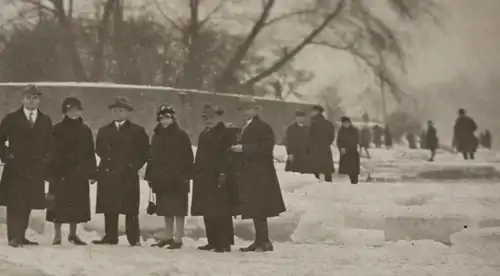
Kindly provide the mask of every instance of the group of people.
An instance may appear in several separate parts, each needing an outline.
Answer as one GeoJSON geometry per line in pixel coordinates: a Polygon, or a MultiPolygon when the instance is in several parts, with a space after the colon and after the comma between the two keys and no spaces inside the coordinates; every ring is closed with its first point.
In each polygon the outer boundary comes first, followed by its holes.
{"type": "Polygon", "coordinates": [[[340,153],[339,168],[339,174],[348,175],[352,184],[358,184],[360,171],[360,156],[358,148],[359,142],[359,131],[353,124],[350,118],[345,116],[341,118],[341,126],[336,136],[334,124],[325,118],[324,114],[324,110],[321,106],[317,105],[312,108],[310,122],[307,122],[307,114],[303,111],[296,111],[296,121],[287,127],[284,143],[287,151],[287,162],[285,170],[304,174],[309,173],[313,174],[319,179],[328,182],[332,182],[332,176],[335,170],[331,146],[334,142],[336,137],[336,144],[340,153]]]}
{"type": "Polygon", "coordinates": [[[198,249],[219,252],[230,252],[234,241],[233,216],[253,220],[256,234],[255,241],[239,251],[273,251],[273,246],[269,237],[267,219],[278,215],[286,210],[274,164],[273,151],[275,140],[273,129],[258,116],[260,106],[253,98],[242,98],[237,105],[245,125],[241,128],[229,128],[223,121],[223,110],[208,103],[201,112],[205,127],[200,135],[197,149],[194,155],[189,135],[178,125],[175,109],[167,105],[160,106],[156,112],[157,123],[151,142],[145,129],[128,119],[134,107],[126,97],[119,97],[108,106],[114,120],[98,130],[95,144],[91,130],[82,119],[82,103],[75,97],[66,98],[62,104],[63,120],[54,126],[50,118],[38,109],[42,94],[37,86],[29,86],[24,91],[22,106],[19,110],[7,115],[0,124],[0,157],[4,165],[0,188],[0,205],[7,206],[7,233],[8,243],[12,248],[39,244],[26,238],[26,234],[31,210],[46,209],[46,219],[54,223],[55,231],[53,244],[58,245],[62,243],[61,224],[70,224],[68,241],[76,245],[87,245],[77,234],[77,224],[89,222],[91,215],[89,186],[97,183],[96,213],[105,215],[105,235],[100,239],[91,242],[100,245],[114,245],[118,243],[118,223],[120,214],[126,216],[126,237],[131,246],[140,246],[140,232],[138,215],[140,210],[140,185],[139,170],[146,165],[145,179],[151,188],[151,199],[147,209],[148,213],[164,217],[166,236],[152,246],[178,249],[182,247],[185,218],[188,214],[188,198],[192,181],[192,195],[191,216],[203,216],[208,243],[198,249]],[[45,181],[49,182],[49,191],[45,194],[45,181]]]}

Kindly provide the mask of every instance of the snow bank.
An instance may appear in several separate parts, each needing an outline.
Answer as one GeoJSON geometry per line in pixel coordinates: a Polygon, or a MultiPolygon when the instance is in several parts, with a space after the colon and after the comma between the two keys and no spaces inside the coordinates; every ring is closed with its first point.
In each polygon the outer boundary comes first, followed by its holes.
{"type": "Polygon", "coordinates": [[[456,233],[451,236],[452,247],[456,253],[467,254],[479,257],[493,263],[498,262],[498,256],[500,256],[500,227],[493,227],[489,228],[468,228],[456,233]]]}

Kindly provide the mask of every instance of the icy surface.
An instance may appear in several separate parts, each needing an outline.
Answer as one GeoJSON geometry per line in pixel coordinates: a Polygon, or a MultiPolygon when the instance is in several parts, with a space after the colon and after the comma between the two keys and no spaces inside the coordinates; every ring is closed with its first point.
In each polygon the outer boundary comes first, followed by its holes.
{"type": "MultiPolygon", "coordinates": [[[[392,150],[372,150],[372,160],[363,159],[362,182],[358,185],[350,185],[345,177],[335,176],[334,183],[321,183],[311,176],[284,172],[285,151],[281,146],[275,149],[276,165],[288,210],[279,217],[270,220],[270,229],[276,251],[262,254],[245,254],[236,252],[225,254],[199,252],[194,248],[206,242],[202,220],[197,217],[188,217],[184,249],[174,252],[144,246],[140,248],[128,248],[125,236],[120,236],[120,245],[116,247],[88,246],[80,249],[66,243],[56,249],[50,245],[53,233],[52,226],[44,221],[45,212],[34,211],[30,224],[29,236],[42,243],[41,247],[14,249],[7,246],[5,240],[0,241],[0,275],[228,275],[329,275],[416,275],[476,275],[485,276],[500,275],[500,184],[497,176],[500,157],[496,153],[480,152],[476,161],[463,162],[458,155],[442,151],[434,163],[427,162],[427,151],[409,151],[399,148],[392,150]],[[460,181],[455,178],[455,173],[461,173],[460,181]]],[[[163,220],[159,217],[145,215],[141,209],[140,223],[145,246],[154,242],[154,236],[162,237],[163,220]]],[[[94,215],[92,221],[78,230],[84,240],[98,239],[103,232],[103,216],[94,215]]],[[[251,222],[237,219],[235,223],[237,246],[243,246],[253,239],[253,228],[251,222]]],[[[148,186],[143,181],[141,200],[145,209],[148,198],[148,186]]],[[[0,223],[0,235],[4,236],[6,226],[0,223]]],[[[95,200],[95,185],[91,190],[91,199],[95,200]]],[[[121,231],[125,229],[121,218],[121,231]]]]}

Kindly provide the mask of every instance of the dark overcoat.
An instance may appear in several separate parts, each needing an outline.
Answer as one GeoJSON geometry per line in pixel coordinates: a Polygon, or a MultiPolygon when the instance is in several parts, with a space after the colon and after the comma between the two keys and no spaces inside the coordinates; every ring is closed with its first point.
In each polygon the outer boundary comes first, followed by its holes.
{"type": "Polygon", "coordinates": [[[373,128],[373,141],[374,143],[377,147],[381,145],[382,143],[383,130],[379,125],[375,125],[373,128]]]}
{"type": "Polygon", "coordinates": [[[340,150],[345,148],[345,154],[340,154],[339,167],[339,174],[352,175],[359,175],[360,171],[360,156],[358,150],[359,133],[357,128],[352,126],[347,128],[341,127],[338,133],[337,138],[337,146],[340,150]]]}
{"type": "Polygon", "coordinates": [[[335,129],[333,123],[329,121],[322,115],[313,116],[309,129],[308,150],[310,172],[328,174],[335,172],[331,147],[335,139],[335,129]]]}
{"type": "Polygon", "coordinates": [[[306,126],[299,126],[296,122],[287,127],[286,132],[286,138],[285,142],[286,150],[288,155],[293,155],[293,161],[288,160],[286,164],[285,171],[288,171],[301,173],[305,173],[309,172],[308,167],[308,161],[307,148],[308,144],[309,128],[306,126]]]}
{"type": "Polygon", "coordinates": [[[270,125],[265,122],[257,115],[240,135],[238,143],[243,146],[243,152],[231,154],[233,165],[236,171],[236,180],[238,196],[238,200],[237,213],[242,215],[243,218],[253,218],[272,217],[277,216],[286,210],[274,164],[273,150],[275,145],[275,135],[270,125]]]}
{"type": "Polygon", "coordinates": [[[235,183],[231,181],[229,168],[229,149],[232,144],[228,129],[225,127],[224,123],[220,123],[212,129],[205,129],[199,136],[193,172],[193,192],[191,210],[191,215],[196,216],[213,216],[230,215],[234,214],[234,208],[233,204],[235,201],[233,192],[235,183]]]}
{"type": "Polygon", "coordinates": [[[83,123],[83,119],[71,119],[66,117],[54,127],[55,152],[50,167],[50,180],[49,193],[55,197],[53,208],[47,211],[47,220],[52,222],[65,223],[78,223],[87,222],[91,219],[90,210],[89,180],[95,177],[97,169],[93,135],[89,127],[83,123]]]}
{"type": "Polygon", "coordinates": [[[367,127],[363,127],[361,131],[360,140],[360,146],[364,148],[370,148],[372,137],[370,129],[367,127]]]}
{"type": "Polygon", "coordinates": [[[96,213],[103,213],[133,215],[138,214],[140,201],[140,185],[138,172],[143,166],[148,159],[149,147],[149,139],[144,128],[127,120],[118,130],[114,122],[113,122],[99,129],[96,140],[96,151],[100,159],[97,178],[97,196],[96,213]]]}
{"type": "Polygon", "coordinates": [[[435,150],[436,149],[439,147],[439,142],[436,128],[432,126],[431,126],[429,127],[428,128],[425,137],[425,144],[427,149],[435,150]]]}
{"type": "Polygon", "coordinates": [[[0,187],[0,205],[5,206],[19,205],[26,208],[33,209],[45,209],[46,205],[45,194],[45,181],[48,177],[48,172],[49,164],[53,154],[53,131],[52,122],[50,118],[39,111],[34,126],[31,126],[22,108],[19,110],[9,114],[3,119],[0,125],[0,158],[5,165],[3,170],[0,187]]]}
{"type": "Polygon", "coordinates": [[[387,125],[384,130],[384,142],[386,147],[392,147],[393,145],[393,141],[392,132],[391,130],[387,125]]]}
{"type": "Polygon", "coordinates": [[[476,122],[471,118],[467,116],[461,116],[457,118],[454,127],[453,144],[456,149],[460,152],[474,152],[477,148],[477,137],[475,137],[475,132],[478,128],[476,122]]]}
{"type": "Polygon", "coordinates": [[[188,134],[183,130],[175,122],[166,128],[159,125],[155,128],[145,177],[156,196],[157,211],[157,215],[162,216],[186,216],[188,213],[188,204],[189,180],[191,177],[193,162],[193,152],[191,143],[188,134]]]}

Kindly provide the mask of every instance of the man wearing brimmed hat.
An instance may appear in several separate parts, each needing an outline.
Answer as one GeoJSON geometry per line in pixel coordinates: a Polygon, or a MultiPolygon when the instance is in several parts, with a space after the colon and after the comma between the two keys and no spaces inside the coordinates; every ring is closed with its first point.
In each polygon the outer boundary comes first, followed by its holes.
{"type": "Polygon", "coordinates": [[[126,215],[126,232],[128,241],[132,246],[139,245],[139,225],[138,216],[140,200],[140,193],[138,172],[147,161],[149,152],[149,139],[143,127],[133,123],[129,119],[129,115],[133,108],[129,99],[125,97],[117,97],[113,103],[108,106],[113,116],[113,122],[99,129],[96,140],[96,152],[100,159],[97,178],[97,194],[96,213],[103,213],[105,217],[105,236],[100,240],[93,241],[94,244],[107,244],[112,245],[118,243],[118,222],[119,214],[126,215]]]}
{"type": "Polygon", "coordinates": [[[328,182],[332,182],[332,175],[335,171],[331,147],[335,139],[335,129],[333,123],[327,120],[323,115],[324,109],[321,105],[314,105],[311,112],[312,117],[309,131],[308,150],[310,170],[317,178],[328,182]]]}
{"type": "Polygon", "coordinates": [[[241,214],[243,218],[249,218],[253,219],[256,235],[254,243],[247,247],[240,250],[244,252],[253,251],[263,252],[264,251],[272,251],[273,247],[269,237],[267,218],[277,216],[286,210],[274,164],[274,159],[273,152],[275,144],[275,136],[273,130],[270,125],[263,121],[258,115],[260,107],[254,98],[241,98],[238,103],[238,108],[244,120],[244,124],[240,134],[238,144],[231,147],[233,161],[235,162],[236,180],[238,196],[238,206],[237,211],[241,214]]]}
{"type": "Polygon", "coordinates": [[[26,240],[25,233],[28,225],[31,209],[45,209],[46,205],[45,192],[45,181],[48,177],[48,166],[53,154],[53,133],[52,122],[50,118],[38,110],[41,96],[41,92],[38,87],[31,85],[24,89],[22,102],[23,107],[17,111],[9,114],[2,120],[0,127],[0,158],[5,165],[0,186],[0,205],[7,206],[7,230],[9,245],[13,247],[20,247],[24,245],[35,245],[38,243],[26,240]]]}
{"type": "Polygon", "coordinates": [[[456,119],[453,131],[453,146],[458,152],[462,153],[464,160],[474,159],[474,155],[477,149],[478,141],[475,133],[478,127],[475,121],[471,117],[467,116],[465,109],[461,108],[458,111],[458,118],[456,119]]]}
{"type": "Polygon", "coordinates": [[[231,141],[228,130],[225,125],[222,119],[224,111],[216,106],[208,104],[204,106],[202,113],[202,117],[206,127],[204,131],[199,135],[198,146],[196,153],[193,178],[193,193],[191,211],[191,215],[196,216],[203,216],[208,244],[198,248],[201,250],[211,250],[222,253],[231,251],[231,247],[234,243],[234,233],[232,217],[234,208],[233,204],[234,202],[233,198],[234,184],[229,162],[229,149],[231,146],[231,141]]]}
{"type": "Polygon", "coordinates": [[[287,160],[285,170],[293,172],[304,173],[308,172],[307,168],[308,166],[307,146],[309,131],[308,127],[306,124],[306,113],[301,110],[295,112],[295,122],[287,127],[286,132],[285,140],[285,144],[287,152],[287,160]]]}

